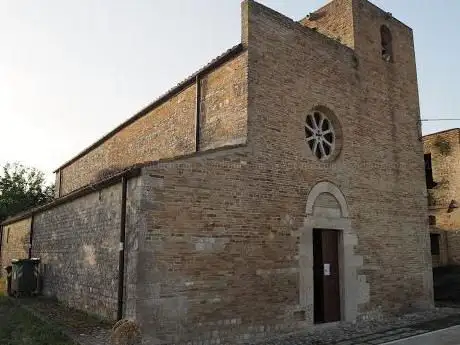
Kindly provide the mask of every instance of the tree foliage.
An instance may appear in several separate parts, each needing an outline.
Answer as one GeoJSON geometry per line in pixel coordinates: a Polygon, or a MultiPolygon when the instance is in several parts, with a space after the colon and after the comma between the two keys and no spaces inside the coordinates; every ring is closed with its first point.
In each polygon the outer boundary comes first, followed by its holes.
{"type": "Polygon", "coordinates": [[[51,201],[54,197],[54,186],[46,184],[44,173],[34,168],[28,167],[18,163],[9,163],[0,168],[0,222],[9,217],[26,210],[43,204],[51,201]]]}

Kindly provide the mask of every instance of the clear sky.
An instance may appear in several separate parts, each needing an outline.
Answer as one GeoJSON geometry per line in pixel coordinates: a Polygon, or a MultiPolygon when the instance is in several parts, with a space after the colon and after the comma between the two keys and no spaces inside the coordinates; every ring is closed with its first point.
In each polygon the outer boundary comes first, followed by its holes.
{"type": "MultiPolygon", "coordinates": [[[[9,161],[20,161],[49,173],[116,126],[228,48],[240,42],[240,0],[40,0],[0,0],[0,113],[1,119],[0,144],[0,164],[9,161]]],[[[373,0],[375,4],[389,12],[414,29],[422,118],[458,118],[458,121],[437,121],[423,123],[424,134],[453,127],[460,127],[460,27],[458,20],[460,0],[373,0]]],[[[259,0],[264,4],[294,19],[299,19],[328,2],[324,0],[259,0]]]]}

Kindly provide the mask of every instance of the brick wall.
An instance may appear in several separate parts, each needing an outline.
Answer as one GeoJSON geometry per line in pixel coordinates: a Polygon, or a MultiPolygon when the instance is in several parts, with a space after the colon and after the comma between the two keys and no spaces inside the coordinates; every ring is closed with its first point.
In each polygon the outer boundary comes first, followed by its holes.
{"type": "Polygon", "coordinates": [[[460,231],[458,230],[456,231],[446,231],[448,250],[448,259],[450,264],[459,265],[460,265],[460,231]]]}
{"type": "Polygon", "coordinates": [[[114,318],[116,310],[118,275],[118,252],[121,200],[121,190],[119,184],[35,215],[32,254],[40,258],[43,266],[44,292],[45,296],[53,296],[73,307],[110,318],[114,318]]]}
{"type": "MultiPolygon", "coordinates": [[[[195,149],[195,110],[196,86],[192,84],[133,123],[124,128],[95,148],[71,164],[63,168],[61,172],[61,195],[66,194],[99,178],[103,175],[120,169],[133,164],[192,153],[195,149]]],[[[246,138],[246,124],[247,120],[246,109],[246,85],[247,55],[243,53],[202,77],[201,88],[201,136],[200,151],[220,146],[244,142],[246,138]]]]}
{"type": "MultiPolygon", "coordinates": [[[[359,1],[354,8],[355,52],[311,30],[304,28],[272,11],[255,5],[249,18],[248,42],[249,70],[249,142],[254,148],[258,162],[265,170],[257,174],[269,188],[277,197],[269,213],[282,218],[293,219],[294,228],[301,226],[306,192],[319,181],[326,180],[339,186],[349,204],[351,221],[359,239],[355,251],[365,258],[361,271],[370,285],[370,300],[358,308],[362,314],[403,310],[413,305],[430,305],[432,298],[431,265],[424,184],[422,148],[419,138],[419,115],[417,82],[411,29],[396,21],[385,19],[384,12],[364,1],[359,1]],[[320,164],[308,150],[303,126],[307,112],[314,107],[322,105],[331,110],[340,122],[342,133],[341,154],[330,164],[320,164]],[[382,61],[380,49],[380,25],[384,22],[394,33],[395,63],[382,61]],[[286,166],[295,167],[286,171],[286,166]]],[[[259,213],[268,212],[265,203],[260,203],[259,213]]]]}
{"type": "Polygon", "coordinates": [[[460,129],[454,129],[452,130],[425,136],[423,139],[425,154],[431,154],[431,162],[433,178],[437,185],[428,191],[430,198],[430,210],[436,217],[436,223],[438,227],[444,230],[451,229],[460,229],[460,219],[457,219],[457,210],[448,214],[447,210],[451,201],[460,199],[460,129]],[[445,142],[449,147],[448,151],[440,152],[445,142]]]}
{"type": "MultiPolygon", "coordinates": [[[[338,1],[334,13],[353,13],[353,24],[338,17],[338,25],[353,33],[354,50],[303,25],[252,1],[243,2],[242,41],[246,49],[237,68],[223,69],[224,73],[242,73],[243,78],[210,73],[203,83],[203,132],[203,147],[208,148],[242,142],[229,133],[247,131],[247,144],[159,163],[143,169],[142,176],[134,185],[129,217],[126,315],[137,318],[148,343],[185,343],[191,339],[201,344],[240,342],[313,325],[312,276],[305,275],[305,258],[309,256],[305,224],[321,218],[307,207],[310,196],[318,185],[329,186],[311,207],[327,215],[326,224],[337,226],[336,214],[340,213],[340,222],[349,228],[342,232],[343,266],[353,266],[351,277],[342,274],[341,283],[355,288],[341,298],[353,302],[353,319],[375,318],[420,307],[432,307],[432,280],[419,117],[417,85],[412,34],[408,28],[366,1],[338,1]],[[329,161],[319,162],[311,152],[305,138],[305,117],[311,109],[321,109],[333,121],[337,136],[337,156],[329,161]],[[394,34],[394,64],[381,59],[379,28],[384,22],[394,34]],[[222,92],[212,92],[214,85],[223,85],[222,92]],[[212,115],[215,110],[223,113],[222,117],[212,115]]],[[[94,193],[36,216],[37,227],[32,255],[42,257],[47,264],[45,277],[57,284],[44,287],[46,291],[76,305],[111,316],[115,300],[117,230],[119,226],[119,189],[114,186],[99,193],[94,193]]],[[[115,153],[96,149],[69,167],[69,171],[97,166],[97,159],[117,162],[117,157],[125,157],[122,138],[111,144],[115,153]]],[[[152,146],[123,130],[119,135],[127,133],[126,141],[143,153],[152,146]]],[[[91,178],[79,179],[68,173],[68,191],[91,178]]],[[[169,126],[175,124],[173,105],[164,116],[169,126]]],[[[178,140],[187,140],[190,127],[184,119],[184,133],[178,140]]],[[[178,97],[188,104],[186,95],[194,95],[193,86],[178,97]]],[[[139,138],[149,137],[162,127],[139,133],[139,138]]],[[[334,27],[331,19],[323,25],[334,27]]],[[[180,116],[188,116],[188,106],[180,116]]],[[[172,141],[167,150],[177,147],[172,141]]]]}
{"type": "Polygon", "coordinates": [[[384,307],[390,309],[406,308],[416,304],[427,305],[432,304],[432,278],[426,202],[424,186],[423,149],[420,138],[421,128],[413,34],[411,29],[368,2],[360,0],[356,2],[359,10],[355,12],[355,50],[359,60],[360,80],[360,125],[356,127],[355,135],[360,138],[357,142],[358,146],[367,149],[359,150],[361,163],[368,162],[374,163],[367,169],[359,169],[359,175],[355,182],[359,190],[363,183],[368,185],[355,198],[363,198],[358,202],[367,221],[360,221],[362,250],[367,254],[369,263],[376,268],[370,275],[370,281],[374,283],[371,292],[371,303],[366,308],[371,308],[381,300],[385,300],[384,307]],[[387,26],[392,33],[393,62],[389,63],[382,60],[380,28],[381,24],[387,26]],[[373,215],[370,209],[378,210],[378,216],[373,215]],[[371,252],[381,249],[376,256],[371,252]]]}
{"type": "Polygon", "coordinates": [[[220,146],[244,143],[246,139],[247,125],[247,81],[246,77],[247,71],[247,54],[243,53],[242,55],[204,76],[201,81],[201,116],[200,123],[201,127],[200,136],[200,151],[220,147],[220,146]]]}
{"type": "Polygon", "coordinates": [[[252,1],[243,2],[242,41],[248,52],[248,146],[179,160],[144,169],[141,211],[145,216],[145,226],[140,233],[137,273],[138,290],[133,302],[136,316],[150,342],[179,343],[192,339],[200,342],[240,342],[313,324],[312,310],[302,304],[301,287],[302,234],[307,217],[305,210],[309,192],[320,182],[327,181],[340,189],[348,204],[350,216],[346,219],[357,241],[349,244],[352,254],[346,260],[355,260],[357,287],[347,298],[356,301],[357,319],[374,318],[415,308],[432,306],[432,280],[420,129],[416,75],[411,31],[401,23],[385,17],[384,12],[365,2],[354,2],[353,17],[359,27],[354,28],[355,51],[252,1]],[[317,106],[327,108],[340,127],[340,153],[333,162],[321,163],[310,152],[305,139],[304,123],[307,112],[317,106]],[[391,65],[381,59],[379,31],[380,23],[386,23],[394,33],[395,63],[391,65]]]}
{"type": "Polygon", "coordinates": [[[353,0],[335,0],[315,11],[309,16],[301,20],[300,23],[305,26],[313,29],[328,37],[336,40],[349,47],[354,48],[354,35],[353,16],[354,14],[352,8],[353,0]]]}
{"type": "Polygon", "coordinates": [[[30,237],[30,228],[31,218],[20,221],[16,223],[10,224],[3,227],[3,232],[1,250],[1,276],[5,276],[5,272],[3,268],[11,264],[11,259],[21,259],[28,258],[28,254],[30,237]]]}
{"type": "Polygon", "coordinates": [[[439,247],[439,254],[432,254],[432,266],[435,267],[446,266],[449,262],[449,257],[448,252],[449,248],[448,241],[448,236],[449,234],[445,231],[443,231],[439,230],[435,227],[430,226],[430,235],[435,234],[439,235],[438,239],[439,247]]]}
{"type": "MultiPolygon", "coordinates": [[[[53,297],[70,306],[111,320],[116,318],[117,309],[121,202],[121,183],[118,183],[46,209],[34,213],[32,249],[32,257],[41,258],[41,269],[43,280],[43,295],[53,297]]],[[[125,268],[125,294],[124,313],[127,315],[132,312],[130,302],[135,290],[137,257],[136,253],[137,241],[136,233],[143,228],[145,219],[139,214],[140,206],[141,186],[139,178],[130,178],[127,185],[126,215],[125,268]]],[[[31,217],[2,226],[4,232],[1,259],[3,265],[15,258],[28,258],[31,217]]]]}
{"type": "Polygon", "coordinates": [[[140,205],[146,220],[145,232],[139,234],[139,250],[137,274],[136,317],[142,328],[147,342],[181,343],[191,339],[202,342],[219,341],[223,343],[238,342],[273,333],[282,329],[294,329],[297,321],[294,315],[298,302],[296,263],[293,258],[296,252],[296,238],[289,235],[288,221],[278,219],[273,200],[277,196],[268,189],[259,189],[260,185],[257,179],[262,177],[251,163],[250,148],[242,147],[166,163],[144,169],[142,180],[144,195],[140,205]],[[271,219],[285,231],[270,235],[271,219]],[[262,212],[257,205],[262,202],[266,207],[262,212]],[[278,269],[279,273],[271,275],[272,269],[278,269]]]}
{"type": "Polygon", "coordinates": [[[44,295],[53,296],[59,300],[73,307],[111,319],[115,319],[117,308],[120,217],[121,203],[121,186],[118,184],[93,193],[35,215],[32,254],[36,257],[40,257],[43,265],[44,289],[44,295]]]}
{"type": "Polygon", "coordinates": [[[61,172],[60,170],[55,173],[55,179],[54,196],[55,198],[59,198],[61,194],[60,185],[61,187],[61,172]]]}
{"type": "Polygon", "coordinates": [[[460,236],[456,233],[460,231],[460,208],[449,210],[449,205],[453,199],[458,203],[460,202],[460,129],[453,129],[451,130],[431,134],[423,137],[424,151],[425,154],[431,154],[431,164],[433,180],[437,185],[432,188],[428,189],[428,195],[429,211],[430,215],[435,217],[436,223],[432,230],[434,232],[441,232],[445,234],[447,243],[445,248],[448,259],[441,264],[460,264],[460,236]]]}

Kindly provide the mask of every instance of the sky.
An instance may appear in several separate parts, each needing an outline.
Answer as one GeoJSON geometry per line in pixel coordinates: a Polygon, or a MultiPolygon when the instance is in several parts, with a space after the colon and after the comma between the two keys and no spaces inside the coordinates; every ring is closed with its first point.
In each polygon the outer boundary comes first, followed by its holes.
{"type": "MultiPolygon", "coordinates": [[[[40,169],[51,177],[54,170],[169,89],[230,47],[240,42],[240,0],[0,0],[0,164],[15,161],[40,169]]],[[[421,116],[426,119],[456,118],[456,121],[423,121],[423,134],[460,126],[460,55],[458,15],[460,8],[460,0],[376,0],[371,1],[414,29],[420,98],[421,116]]],[[[296,20],[326,4],[328,0],[258,0],[264,4],[296,20]]]]}

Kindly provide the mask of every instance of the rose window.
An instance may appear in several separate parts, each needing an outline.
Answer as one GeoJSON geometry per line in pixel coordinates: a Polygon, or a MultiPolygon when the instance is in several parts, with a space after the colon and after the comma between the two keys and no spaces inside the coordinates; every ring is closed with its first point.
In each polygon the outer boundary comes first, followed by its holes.
{"type": "Polygon", "coordinates": [[[305,128],[306,140],[312,152],[318,159],[323,160],[328,159],[334,152],[336,136],[332,123],[323,113],[317,110],[315,110],[307,115],[306,119],[305,128]]]}

